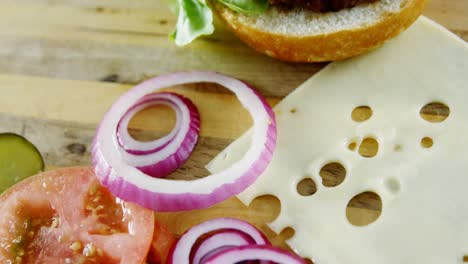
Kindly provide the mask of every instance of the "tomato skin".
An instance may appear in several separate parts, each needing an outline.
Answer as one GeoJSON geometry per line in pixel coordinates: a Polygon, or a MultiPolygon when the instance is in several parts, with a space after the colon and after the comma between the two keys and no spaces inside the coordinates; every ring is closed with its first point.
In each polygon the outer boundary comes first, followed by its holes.
{"type": "Polygon", "coordinates": [[[165,264],[169,254],[176,242],[176,238],[169,230],[169,229],[157,221],[154,221],[154,231],[153,238],[147,260],[147,264],[165,264]]]}
{"type": "Polygon", "coordinates": [[[31,177],[13,186],[0,196],[0,263],[77,263],[140,264],[144,263],[152,239],[154,218],[153,212],[131,203],[121,201],[112,196],[109,191],[100,185],[91,167],[73,167],[47,172],[31,177]]]}

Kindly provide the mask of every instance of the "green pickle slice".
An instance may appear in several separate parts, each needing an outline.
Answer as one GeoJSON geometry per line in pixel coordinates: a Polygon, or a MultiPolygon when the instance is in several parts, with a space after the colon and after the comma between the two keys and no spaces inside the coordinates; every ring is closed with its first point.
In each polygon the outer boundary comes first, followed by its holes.
{"type": "Polygon", "coordinates": [[[26,139],[19,135],[11,133],[0,133],[0,193],[1,193],[18,182],[28,177],[43,171],[44,167],[44,162],[40,153],[36,147],[26,139]]]}

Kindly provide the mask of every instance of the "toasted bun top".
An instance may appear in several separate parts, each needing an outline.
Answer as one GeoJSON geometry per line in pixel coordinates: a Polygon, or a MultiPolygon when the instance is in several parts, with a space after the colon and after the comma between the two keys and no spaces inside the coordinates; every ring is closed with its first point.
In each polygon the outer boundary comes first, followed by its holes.
{"type": "Polygon", "coordinates": [[[380,45],[387,39],[395,36],[412,24],[421,13],[427,0],[380,0],[374,3],[362,4],[352,8],[341,10],[337,12],[319,13],[300,8],[296,8],[289,10],[282,9],[271,5],[266,12],[260,15],[241,14],[219,4],[215,4],[218,13],[238,36],[248,44],[257,50],[270,56],[289,61],[308,62],[338,60],[357,55],[380,45]]]}

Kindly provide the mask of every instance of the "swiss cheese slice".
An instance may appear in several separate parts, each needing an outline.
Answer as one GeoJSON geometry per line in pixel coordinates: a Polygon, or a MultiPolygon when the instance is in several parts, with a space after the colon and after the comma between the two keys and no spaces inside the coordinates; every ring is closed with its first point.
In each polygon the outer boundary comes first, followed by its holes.
{"type": "MultiPolygon", "coordinates": [[[[269,226],[278,233],[285,227],[295,228],[295,235],[287,242],[297,253],[318,263],[334,264],[343,263],[369,264],[462,263],[468,248],[468,45],[440,26],[425,18],[420,18],[409,30],[377,50],[357,58],[331,64],[307,81],[275,107],[278,127],[277,148],[271,163],[263,175],[238,197],[247,205],[258,196],[268,194],[278,197],[281,202],[281,213],[269,226]],[[382,213],[376,221],[366,226],[353,226],[346,217],[346,206],[352,197],[367,190],[377,193],[382,199],[382,213]],[[320,168],[330,162],[338,162],[346,168],[346,179],[337,187],[325,187],[319,174],[320,168]],[[432,123],[422,118],[419,111],[428,103],[445,104],[450,110],[449,117],[442,122],[432,123]],[[379,143],[378,153],[373,157],[362,157],[357,150],[351,151],[348,144],[355,142],[358,146],[366,138],[373,138],[379,143]],[[301,196],[297,190],[297,184],[308,176],[317,184],[317,192],[310,196],[301,196]],[[367,121],[357,122],[351,118],[352,110],[359,106],[367,106],[372,109],[372,115],[367,121]]],[[[250,141],[247,133],[227,148],[208,166],[211,171],[221,170],[243,155],[250,141]]]]}

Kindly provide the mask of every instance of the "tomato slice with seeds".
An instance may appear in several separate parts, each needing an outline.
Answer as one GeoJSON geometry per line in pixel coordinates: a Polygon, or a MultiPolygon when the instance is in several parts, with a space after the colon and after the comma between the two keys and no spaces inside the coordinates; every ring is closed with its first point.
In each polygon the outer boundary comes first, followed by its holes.
{"type": "Polygon", "coordinates": [[[154,227],[154,217],[153,212],[133,204],[122,201],[112,196],[108,190],[100,185],[91,167],[77,167],[56,170],[40,174],[27,179],[13,186],[0,196],[0,263],[17,264],[42,263],[73,263],[86,264],[90,263],[127,264],[143,264],[151,243],[154,227]]]}
{"type": "Polygon", "coordinates": [[[175,245],[176,241],[175,236],[171,233],[167,227],[161,224],[157,220],[154,223],[154,231],[153,238],[150,249],[148,254],[147,261],[148,264],[165,264],[170,252],[175,245]]]}

